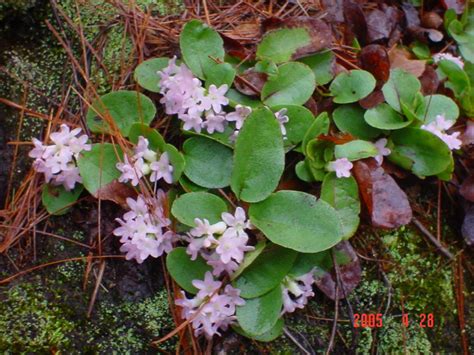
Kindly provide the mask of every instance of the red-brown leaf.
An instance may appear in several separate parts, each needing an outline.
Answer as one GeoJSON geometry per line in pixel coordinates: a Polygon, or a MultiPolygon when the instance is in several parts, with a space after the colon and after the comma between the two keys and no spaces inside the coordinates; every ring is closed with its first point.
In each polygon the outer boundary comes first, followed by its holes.
{"type": "Polygon", "coordinates": [[[388,80],[390,72],[390,60],[387,52],[384,46],[376,44],[372,44],[364,47],[361,52],[359,57],[359,61],[361,68],[372,73],[375,78],[379,81],[385,82],[388,80]]]}
{"type": "Polygon", "coordinates": [[[465,179],[461,185],[459,192],[463,198],[469,201],[474,202],[474,176],[470,176],[466,179],[465,179]]]}
{"type": "Polygon", "coordinates": [[[371,159],[355,162],[353,170],[356,179],[364,202],[371,218],[372,225],[376,227],[385,228],[396,228],[410,223],[412,216],[412,211],[407,196],[392,177],[385,172],[383,168],[378,166],[375,160],[371,159]]]}
{"type": "Polygon", "coordinates": [[[99,197],[103,200],[107,200],[112,201],[124,208],[128,208],[127,206],[126,199],[129,197],[135,197],[137,194],[133,188],[128,185],[119,182],[115,180],[110,183],[100,188],[94,195],[94,197],[99,198],[99,197]]]}

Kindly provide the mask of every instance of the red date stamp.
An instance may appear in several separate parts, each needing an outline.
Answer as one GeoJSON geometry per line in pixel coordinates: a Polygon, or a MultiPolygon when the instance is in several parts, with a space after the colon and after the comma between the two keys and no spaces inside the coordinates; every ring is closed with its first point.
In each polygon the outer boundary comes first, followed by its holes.
{"type": "MultiPolygon", "coordinates": [[[[354,319],[353,324],[354,328],[383,328],[383,315],[380,313],[354,313],[354,319]]],[[[432,313],[424,314],[424,313],[412,316],[404,313],[402,316],[402,323],[405,327],[409,326],[411,321],[416,321],[421,328],[433,328],[435,323],[434,315],[432,313]]]]}

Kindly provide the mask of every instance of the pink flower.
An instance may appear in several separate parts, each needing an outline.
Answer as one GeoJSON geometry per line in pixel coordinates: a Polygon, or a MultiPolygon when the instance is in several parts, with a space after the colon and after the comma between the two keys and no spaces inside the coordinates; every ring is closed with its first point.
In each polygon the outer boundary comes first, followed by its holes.
{"type": "Polygon", "coordinates": [[[87,135],[77,136],[81,131],[80,127],[72,130],[66,124],[62,124],[59,131],[51,134],[50,139],[55,144],[49,145],[45,145],[37,139],[33,139],[34,148],[30,151],[29,156],[35,159],[33,166],[36,171],[44,174],[46,182],[55,185],[63,185],[67,191],[74,189],[75,185],[82,182],[76,162],[81,152],[91,150],[91,145],[87,143],[88,139],[87,135]]]}
{"type": "Polygon", "coordinates": [[[164,231],[172,222],[163,215],[163,208],[161,205],[163,197],[163,192],[159,190],[157,198],[149,198],[139,195],[136,200],[127,197],[127,203],[131,210],[124,214],[123,219],[117,218],[116,221],[121,225],[113,231],[114,235],[121,237],[120,241],[122,245],[120,250],[125,253],[127,260],[135,259],[139,263],[141,263],[150,256],[155,258],[171,251],[173,247],[172,243],[176,238],[175,234],[171,231],[164,231]]]}
{"type": "Polygon", "coordinates": [[[193,280],[193,285],[200,290],[194,298],[188,299],[183,293],[183,298],[175,301],[175,304],[183,308],[181,314],[184,319],[193,319],[191,323],[196,336],[203,334],[209,339],[216,334],[220,335],[219,330],[226,330],[228,326],[235,322],[236,318],[235,316],[236,306],[241,306],[246,303],[240,296],[240,290],[236,289],[229,284],[222,290],[222,283],[213,279],[211,273],[207,272],[203,281],[197,280],[193,280]]]}
{"type": "Polygon", "coordinates": [[[202,111],[210,110],[211,108],[217,113],[221,113],[222,107],[228,105],[229,101],[227,97],[225,97],[225,93],[226,93],[228,89],[228,85],[224,84],[218,88],[214,85],[210,85],[207,95],[201,98],[201,102],[199,106],[202,111]]]}
{"type": "Polygon", "coordinates": [[[377,140],[374,144],[378,151],[378,153],[374,158],[377,162],[379,166],[382,165],[383,161],[383,157],[391,154],[391,150],[387,148],[386,149],[387,142],[388,142],[386,138],[382,138],[378,140],[377,140]]]}
{"type": "Polygon", "coordinates": [[[245,120],[250,114],[252,111],[251,107],[238,104],[235,108],[235,112],[231,112],[226,115],[226,120],[230,122],[235,122],[235,126],[237,130],[241,129],[245,120]]]}
{"type": "Polygon", "coordinates": [[[351,175],[350,170],[352,169],[353,165],[347,158],[339,158],[341,159],[336,159],[335,161],[328,163],[328,165],[327,169],[330,171],[335,171],[338,178],[346,177],[350,177],[351,175]]]}
{"type": "Polygon", "coordinates": [[[209,134],[215,133],[214,132],[214,131],[222,133],[225,130],[226,118],[224,115],[220,114],[215,114],[212,110],[206,112],[206,119],[203,124],[209,134]]]}
{"type": "Polygon", "coordinates": [[[159,181],[161,178],[170,185],[173,179],[172,178],[173,168],[169,162],[168,155],[165,151],[161,156],[159,160],[155,162],[152,162],[150,166],[152,171],[150,178],[151,182],[159,181]]]}
{"type": "Polygon", "coordinates": [[[454,125],[454,121],[446,120],[445,115],[437,115],[435,121],[431,122],[426,125],[422,125],[421,128],[435,135],[441,139],[451,150],[456,150],[461,148],[462,142],[459,138],[460,132],[455,132],[451,134],[444,133],[444,131],[450,128],[454,125]]]}
{"type": "Polygon", "coordinates": [[[226,223],[229,228],[233,230],[239,235],[248,235],[244,231],[245,229],[249,229],[253,228],[250,222],[246,217],[245,211],[242,207],[237,207],[234,215],[227,212],[222,213],[221,216],[222,220],[226,223]]]}
{"type": "Polygon", "coordinates": [[[307,303],[309,298],[314,296],[314,292],[312,290],[312,285],[314,282],[313,271],[309,272],[296,278],[289,277],[291,276],[286,276],[282,283],[283,309],[282,314],[294,312],[297,308],[302,309],[307,303]]]}
{"type": "Polygon", "coordinates": [[[218,240],[218,245],[215,251],[220,257],[222,263],[226,264],[233,260],[238,263],[242,262],[244,258],[244,252],[254,250],[254,247],[250,246],[247,246],[248,239],[248,235],[238,235],[235,230],[228,228],[224,233],[218,240]]]}

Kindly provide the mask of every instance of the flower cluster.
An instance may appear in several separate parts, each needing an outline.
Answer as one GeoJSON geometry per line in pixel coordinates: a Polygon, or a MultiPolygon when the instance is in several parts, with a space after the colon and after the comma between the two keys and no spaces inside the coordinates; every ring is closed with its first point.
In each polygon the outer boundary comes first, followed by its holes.
{"type": "Polygon", "coordinates": [[[191,256],[191,260],[195,260],[199,253],[213,268],[213,274],[219,276],[224,272],[228,274],[232,274],[243,260],[245,252],[254,250],[254,247],[247,245],[249,238],[245,230],[251,228],[251,224],[246,218],[245,211],[240,207],[236,208],[235,215],[225,212],[221,215],[222,221],[211,225],[207,219],[195,219],[196,226],[184,237],[188,243],[187,252],[191,256]]]}
{"type": "Polygon", "coordinates": [[[223,132],[225,128],[226,120],[225,112],[221,109],[228,104],[229,100],[224,96],[228,89],[226,84],[219,87],[212,85],[206,90],[199,79],[195,77],[185,64],[176,65],[176,56],[169,61],[169,65],[157,74],[160,76],[160,92],[163,96],[160,102],[165,105],[166,114],[176,114],[180,120],[184,122],[183,129],[188,130],[192,129],[199,133],[204,127],[209,133],[218,132],[223,132]]]}
{"type": "Polygon", "coordinates": [[[422,125],[421,128],[427,131],[432,133],[437,136],[446,143],[447,146],[452,150],[460,149],[462,142],[458,137],[460,134],[460,132],[455,132],[451,134],[444,133],[445,131],[452,127],[455,121],[447,120],[444,115],[437,115],[435,121],[431,122],[426,125],[422,125]]]}
{"type": "Polygon", "coordinates": [[[162,190],[158,190],[156,198],[149,198],[139,195],[136,200],[129,198],[126,200],[130,210],[123,215],[123,219],[117,218],[116,221],[122,225],[113,231],[114,235],[121,237],[120,242],[123,244],[119,250],[126,253],[126,260],[135,259],[138,263],[142,263],[147,257],[151,256],[155,258],[171,251],[173,247],[172,243],[175,236],[173,232],[164,230],[172,223],[169,219],[165,217],[163,209],[163,202],[166,198],[165,194],[162,190]]]}
{"type": "Polygon", "coordinates": [[[297,308],[302,309],[307,303],[309,298],[314,296],[314,292],[312,290],[312,285],[315,281],[313,275],[313,271],[309,272],[296,278],[290,276],[286,276],[281,285],[282,290],[283,302],[283,306],[282,315],[286,313],[290,313],[294,312],[297,308]]]}
{"type": "Polygon", "coordinates": [[[165,152],[160,155],[158,160],[158,153],[153,151],[148,148],[149,143],[147,139],[141,136],[140,135],[138,143],[134,149],[134,154],[129,160],[128,156],[124,153],[124,162],[118,163],[116,165],[117,169],[122,173],[119,178],[119,182],[126,182],[130,181],[133,186],[138,185],[140,179],[144,176],[150,174],[150,182],[156,182],[162,179],[168,183],[172,183],[172,176],[173,168],[169,161],[168,154],[165,152]]]}
{"type": "Polygon", "coordinates": [[[457,65],[462,69],[464,68],[464,63],[460,57],[457,57],[449,53],[438,53],[433,56],[433,59],[435,63],[439,63],[442,60],[447,60],[452,62],[457,65]]]}
{"type": "MultiPolygon", "coordinates": [[[[244,120],[249,116],[252,111],[251,107],[236,104],[235,111],[227,113],[222,109],[230,103],[228,99],[225,95],[229,87],[225,84],[220,86],[210,85],[207,90],[202,86],[202,82],[192,74],[190,70],[185,64],[177,65],[175,56],[169,62],[168,66],[157,73],[160,77],[160,92],[163,96],[159,103],[165,104],[165,110],[167,114],[176,114],[178,118],[184,122],[183,127],[184,130],[193,130],[199,133],[204,129],[210,134],[217,132],[223,133],[229,121],[230,122],[235,122],[235,130],[231,138],[235,140],[243,125],[244,120]]],[[[286,139],[286,129],[284,124],[289,121],[286,109],[282,109],[274,114],[279,123],[283,135],[286,139]]]]}
{"type": "Polygon", "coordinates": [[[221,291],[222,282],[215,281],[211,273],[207,271],[204,280],[194,280],[192,283],[199,291],[194,298],[188,299],[182,291],[183,298],[175,301],[177,305],[182,307],[182,318],[190,320],[196,336],[203,334],[210,339],[215,334],[220,335],[219,329],[226,330],[236,319],[235,312],[237,306],[241,306],[246,303],[240,296],[240,291],[230,285],[226,285],[221,291]]]}
{"type": "Polygon", "coordinates": [[[29,156],[35,159],[33,166],[36,171],[44,174],[46,182],[55,185],[63,185],[67,191],[74,189],[76,183],[81,183],[82,181],[76,161],[82,151],[87,151],[91,150],[91,145],[87,143],[88,139],[87,135],[78,136],[82,129],[78,128],[72,130],[65,124],[61,124],[59,132],[51,133],[50,138],[54,144],[50,145],[45,145],[37,139],[33,138],[35,148],[30,151],[29,156]]]}

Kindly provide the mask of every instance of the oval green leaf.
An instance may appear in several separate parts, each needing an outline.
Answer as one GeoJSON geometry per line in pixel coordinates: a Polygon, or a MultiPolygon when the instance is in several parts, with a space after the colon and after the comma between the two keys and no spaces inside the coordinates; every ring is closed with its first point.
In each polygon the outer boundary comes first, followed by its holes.
{"type": "Polygon", "coordinates": [[[378,151],[374,144],[370,142],[361,140],[354,140],[347,143],[335,146],[335,155],[336,159],[342,158],[346,158],[351,161],[354,161],[367,158],[376,156],[378,153],[378,151]]]}
{"type": "Polygon", "coordinates": [[[184,290],[195,295],[198,291],[192,284],[192,280],[203,280],[206,272],[213,270],[200,255],[193,261],[187,253],[185,247],[177,247],[168,254],[166,258],[166,265],[168,271],[176,283],[184,290]]]}
{"type": "Polygon", "coordinates": [[[154,119],[156,112],[155,104],[146,96],[136,91],[130,91],[122,90],[109,93],[102,96],[92,104],[88,110],[86,118],[88,126],[93,133],[110,133],[110,127],[107,120],[112,119],[115,124],[124,136],[128,136],[131,126],[135,123],[140,122],[148,125],[154,119]]]}
{"type": "Polygon", "coordinates": [[[281,247],[277,245],[268,245],[263,251],[242,273],[233,283],[235,287],[241,290],[241,296],[245,298],[254,298],[263,295],[278,286],[291,268],[295,259],[297,254],[295,251],[281,247]]]}
{"type": "Polygon", "coordinates": [[[269,109],[265,108],[254,110],[251,114],[245,121],[236,141],[234,153],[234,162],[231,180],[231,186],[232,190],[238,198],[248,202],[257,202],[266,198],[274,191],[277,186],[284,169],[284,154],[283,141],[279,124],[274,115],[269,109]]]}
{"type": "Polygon", "coordinates": [[[342,223],[342,239],[346,240],[353,236],[359,225],[360,220],[359,216],[360,210],[360,205],[358,185],[354,177],[344,178],[337,178],[336,174],[333,172],[327,174],[323,181],[321,189],[321,199],[329,203],[338,213],[342,223]]]}
{"type": "Polygon", "coordinates": [[[121,174],[116,165],[119,161],[118,157],[122,158],[123,152],[119,146],[107,143],[101,144],[94,144],[91,150],[84,152],[78,160],[78,165],[81,177],[82,177],[84,186],[91,194],[95,194],[100,188],[119,178],[121,174]]]}
{"type": "Polygon", "coordinates": [[[451,160],[451,152],[447,145],[438,137],[431,133],[422,129],[414,128],[406,128],[402,130],[394,131],[391,136],[394,145],[389,159],[401,164],[404,168],[412,169],[413,173],[419,176],[429,176],[439,174],[447,169],[451,160]],[[406,166],[408,161],[410,166],[406,166]]]}
{"type": "Polygon", "coordinates": [[[385,103],[381,103],[375,107],[368,110],[364,113],[364,118],[368,125],[378,129],[395,130],[405,128],[413,122],[411,120],[407,120],[406,118],[396,111],[389,105],[385,103]]]}
{"type": "Polygon", "coordinates": [[[243,329],[236,325],[233,325],[232,328],[235,332],[239,334],[248,338],[256,340],[260,342],[269,342],[274,340],[280,336],[283,332],[284,323],[284,319],[280,317],[272,329],[262,334],[258,335],[253,335],[253,336],[245,332],[243,329]]]}
{"type": "Polygon", "coordinates": [[[171,211],[172,215],[180,222],[186,225],[193,227],[195,226],[194,220],[195,218],[206,219],[212,224],[220,221],[222,213],[227,211],[227,205],[220,197],[206,192],[190,192],[182,195],[174,201],[171,211]]]}
{"type": "Polygon", "coordinates": [[[44,184],[42,190],[42,202],[48,212],[53,215],[62,215],[66,213],[75,202],[76,202],[84,188],[83,185],[78,184],[73,190],[69,191],[65,190],[64,186],[54,186],[50,184],[44,184]]]}
{"type": "Polygon", "coordinates": [[[334,97],[333,101],[336,103],[353,103],[369,95],[374,90],[376,83],[376,81],[372,74],[363,70],[352,70],[348,72],[343,72],[336,76],[329,88],[334,97]]]}
{"type": "Polygon", "coordinates": [[[424,97],[424,102],[417,108],[416,112],[416,116],[422,121],[426,124],[435,121],[437,116],[440,115],[444,116],[447,120],[456,121],[459,116],[459,109],[455,102],[450,98],[443,95],[436,94],[424,97]]]}
{"type": "Polygon", "coordinates": [[[372,140],[381,134],[380,130],[373,127],[366,123],[364,116],[365,110],[357,105],[343,105],[336,108],[333,112],[333,120],[337,127],[341,132],[348,133],[355,137],[366,140],[372,140]]]}
{"type": "Polygon", "coordinates": [[[311,96],[315,89],[316,84],[314,75],[311,69],[303,63],[295,62],[289,62],[279,66],[278,74],[269,78],[269,79],[264,85],[261,92],[261,98],[264,103],[269,106],[286,105],[303,105],[311,96]]]}
{"type": "Polygon", "coordinates": [[[303,154],[307,155],[308,153],[307,149],[309,142],[316,138],[322,134],[328,134],[330,122],[328,112],[323,112],[319,114],[308,129],[304,136],[302,143],[302,148],[303,154]]]}
{"type": "Polygon", "coordinates": [[[158,73],[160,71],[167,67],[170,59],[161,57],[163,58],[155,58],[149,59],[139,64],[136,68],[134,72],[134,78],[137,83],[143,88],[149,91],[157,93],[160,91],[159,83],[161,78],[158,73]]]}
{"type": "Polygon", "coordinates": [[[314,74],[317,85],[324,85],[328,83],[333,79],[334,75],[335,56],[331,50],[327,50],[298,60],[309,66],[312,70],[314,74]]]}
{"type": "Polygon", "coordinates": [[[252,223],[265,234],[266,237],[276,244],[298,251],[308,253],[315,253],[328,249],[339,242],[342,237],[341,223],[337,213],[326,201],[318,200],[313,196],[304,192],[292,191],[278,191],[262,202],[252,205],[249,210],[249,215],[252,223]]]}
{"type": "Polygon", "coordinates": [[[421,87],[420,81],[412,74],[407,72],[399,68],[391,70],[389,79],[382,88],[385,100],[393,109],[399,112],[403,112],[400,103],[402,100],[409,108],[413,108],[413,103],[416,97],[416,94],[420,91],[421,87]]]}
{"type": "Polygon", "coordinates": [[[204,137],[194,137],[186,140],[183,146],[184,156],[186,162],[184,172],[189,179],[196,184],[208,188],[222,188],[230,185],[233,159],[233,153],[231,149],[219,143],[204,137]]]}
{"type": "Polygon", "coordinates": [[[263,59],[267,58],[278,64],[289,61],[294,53],[300,48],[311,44],[311,39],[307,30],[303,28],[284,28],[266,33],[261,42],[257,47],[257,51],[256,54],[259,59],[263,59]]]}
{"type": "Polygon", "coordinates": [[[236,314],[239,325],[245,333],[251,336],[257,336],[263,334],[272,330],[280,317],[283,301],[281,287],[278,285],[277,287],[262,296],[255,298],[246,300],[245,305],[237,307],[236,314]]]}
{"type": "Polygon", "coordinates": [[[185,24],[180,36],[180,47],[184,62],[195,75],[202,79],[206,79],[209,72],[213,70],[218,64],[214,59],[223,61],[225,53],[222,39],[218,33],[207,25],[198,20],[191,20],[185,24]]]}

